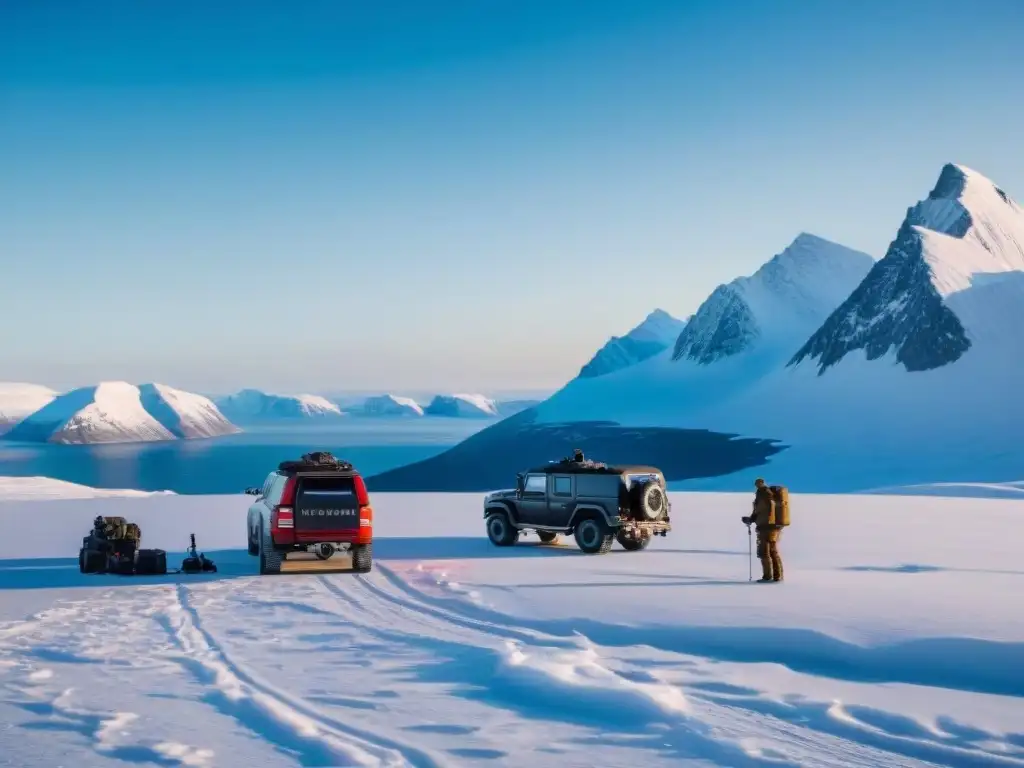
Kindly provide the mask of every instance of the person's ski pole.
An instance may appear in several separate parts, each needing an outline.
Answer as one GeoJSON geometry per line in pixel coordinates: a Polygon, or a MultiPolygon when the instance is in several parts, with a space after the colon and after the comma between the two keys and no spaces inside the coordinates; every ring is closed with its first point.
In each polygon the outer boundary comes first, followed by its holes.
{"type": "Polygon", "coordinates": [[[749,524],[747,525],[748,533],[748,582],[752,582],[752,573],[753,575],[752,564],[753,559],[752,550],[751,528],[749,524]]]}

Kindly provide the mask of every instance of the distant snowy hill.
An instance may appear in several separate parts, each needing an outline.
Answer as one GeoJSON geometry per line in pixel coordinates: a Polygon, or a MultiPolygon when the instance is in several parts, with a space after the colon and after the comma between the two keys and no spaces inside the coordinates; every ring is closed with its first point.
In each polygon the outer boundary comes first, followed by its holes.
{"type": "Polygon", "coordinates": [[[151,383],[139,386],[140,400],[144,409],[155,418],[177,438],[188,439],[213,437],[236,433],[241,431],[225,417],[211,400],[205,396],[176,389],[162,384],[151,383]]]}
{"type": "Polygon", "coordinates": [[[363,416],[384,417],[409,416],[420,417],[424,415],[424,410],[414,399],[390,394],[386,394],[367,398],[356,412],[363,416]]]}
{"type": "Polygon", "coordinates": [[[579,378],[592,378],[623,369],[654,356],[673,345],[687,322],[677,319],[661,309],[657,309],[652,312],[637,326],[622,337],[612,337],[579,372],[579,378]]]}
{"type": "Polygon", "coordinates": [[[201,396],[157,384],[137,386],[124,382],[104,382],[94,386],[81,388],[58,396],[46,405],[25,418],[6,435],[9,439],[26,441],[78,444],[156,441],[222,435],[237,432],[237,428],[222,416],[210,400],[201,396]]]}
{"type": "Polygon", "coordinates": [[[49,404],[59,393],[47,387],[33,384],[12,382],[0,382],[0,435],[29,415],[49,404]]]}
{"type": "Polygon", "coordinates": [[[464,418],[477,418],[494,417],[499,415],[497,404],[491,399],[479,394],[456,394],[452,395],[436,395],[424,411],[426,415],[464,418]]]}
{"type": "Polygon", "coordinates": [[[511,399],[509,400],[495,400],[495,404],[498,411],[499,416],[504,418],[534,407],[543,401],[539,399],[511,399]]]}
{"type": "Polygon", "coordinates": [[[217,406],[226,417],[239,424],[265,421],[339,417],[343,415],[339,406],[320,396],[307,394],[297,395],[285,395],[268,393],[253,389],[245,389],[235,394],[215,399],[217,406]]]}

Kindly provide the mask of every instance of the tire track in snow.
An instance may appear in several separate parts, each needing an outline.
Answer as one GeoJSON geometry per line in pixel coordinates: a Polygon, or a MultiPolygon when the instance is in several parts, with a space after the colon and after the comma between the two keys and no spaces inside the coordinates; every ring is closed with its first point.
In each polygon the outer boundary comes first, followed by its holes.
{"type": "MultiPolygon", "coordinates": [[[[1007,748],[1015,752],[1008,740],[993,734],[982,740],[995,745],[994,751],[975,745],[944,741],[942,736],[926,736],[923,727],[918,737],[888,731],[859,719],[846,711],[839,701],[816,702],[807,700],[797,705],[771,701],[760,696],[732,696],[725,698],[710,693],[691,692],[687,695],[693,699],[784,721],[873,749],[885,750],[890,756],[901,755],[911,760],[936,761],[941,765],[966,766],[1024,766],[1024,754],[1008,754],[996,750],[1007,748]]],[[[470,605],[458,599],[429,596],[405,581],[392,569],[385,565],[378,567],[385,580],[398,594],[390,593],[368,582],[367,586],[388,600],[439,617],[451,617],[454,623],[465,626],[501,627],[489,617],[496,616],[493,610],[470,605]]],[[[519,632],[554,638],[538,629],[518,628],[519,632]]],[[[683,655],[674,650],[658,649],[672,654],[683,655]]],[[[576,631],[576,637],[587,638],[584,634],[576,631]]],[[[892,717],[890,713],[879,711],[880,715],[892,717]]]]}
{"type": "Polygon", "coordinates": [[[183,585],[177,585],[173,604],[159,616],[181,650],[181,658],[196,676],[209,686],[217,707],[287,752],[298,752],[306,758],[322,764],[387,768],[444,768],[445,763],[418,749],[383,738],[324,715],[308,702],[262,680],[231,656],[220,642],[203,626],[198,611],[191,605],[188,589],[183,585]]]}
{"type": "Polygon", "coordinates": [[[933,765],[910,757],[905,758],[795,723],[709,699],[700,701],[697,713],[678,688],[647,673],[637,676],[614,671],[600,656],[599,649],[584,636],[562,637],[456,614],[414,598],[407,586],[394,584],[398,577],[378,565],[386,585],[372,576],[341,577],[354,588],[343,588],[336,577],[322,576],[319,582],[339,601],[340,616],[374,635],[437,653],[448,650],[464,659],[463,668],[474,674],[460,683],[489,688],[488,699],[506,708],[515,698],[533,702],[537,711],[526,713],[534,718],[540,715],[606,730],[601,739],[616,738],[607,730],[610,723],[624,727],[621,744],[658,750],[670,747],[680,751],[680,757],[703,759],[730,766],[833,766],[837,768],[933,765]],[[584,723],[571,718],[573,711],[583,712],[584,723]],[[622,711],[631,711],[637,718],[622,717],[622,711]],[[480,656],[480,650],[490,654],[490,660],[480,656]],[[397,594],[384,586],[398,587],[397,594]],[[620,713],[609,720],[610,711],[620,713]]]}
{"type": "MultiPolygon", "coordinates": [[[[908,759],[953,766],[1024,766],[1024,754],[1008,754],[998,750],[1016,751],[1007,740],[993,734],[981,740],[994,745],[994,749],[987,749],[982,746],[944,741],[942,736],[930,737],[923,734],[917,737],[889,731],[861,720],[848,713],[838,701],[817,702],[808,700],[798,704],[775,702],[758,695],[743,697],[732,696],[725,698],[713,694],[691,691],[687,694],[692,699],[786,722],[872,749],[884,750],[891,760],[898,754],[908,759]]],[[[380,573],[397,594],[391,594],[374,585],[369,586],[400,605],[416,606],[435,616],[452,616],[457,623],[488,627],[500,626],[491,618],[497,615],[494,610],[466,604],[463,600],[428,595],[404,580],[392,569],[385,565],[379,567],[380,573]]],[[[541,629],[520,628],[541,637],[548,636],[541,629]]],[[[674,655],[684,655],[675,650],[658,649],[674,655]]],[[[577,637],[587,638],[582,632],[574,631],[577,637]]],[[[890,713],[879,711],[880,715],[892,717],[890,713]]]]}

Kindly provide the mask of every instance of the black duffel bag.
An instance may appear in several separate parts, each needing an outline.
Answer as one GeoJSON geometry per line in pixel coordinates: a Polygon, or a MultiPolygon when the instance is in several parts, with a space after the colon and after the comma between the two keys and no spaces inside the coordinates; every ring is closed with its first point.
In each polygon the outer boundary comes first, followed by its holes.
{"type": "Polygon", "coordinates": [[[167,566],[166,551],[159,549],[140,549],[137,553],[135,565],[135,573],[139,575],[163,575],[167,573],[167,566]]]}

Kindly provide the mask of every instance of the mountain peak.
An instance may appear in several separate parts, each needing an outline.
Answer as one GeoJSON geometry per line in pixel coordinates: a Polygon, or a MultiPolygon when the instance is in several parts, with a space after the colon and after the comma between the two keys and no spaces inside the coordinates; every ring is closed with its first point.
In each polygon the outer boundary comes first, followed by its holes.
{"type": "Polygon", "coordinates": [[[578,378],[592,378],[621,370],[648,359],[669,348],[675,341],[688,321],[678,319],[659,308],[649,313],[643,321],[623,336],[612,336],[581,369],[578,378]]]}
{"type": "Polygon", "coordinates": [[[775,255],[750,276],[742,277],[717,287],[699,308],[677,339],[672,357],[676,361],[686,359],[699,364],[708,364],[742,352],[759,342],[796,346],[843,300],[868,271],[874,262],[870,256],[809,233],[801,233],[781,252],[775,255]]]}
{"type": "Polygon", "coordinates": [[[820,374],[854,350],[863,350],[870,361],[894,351],[896,361],[909,371],[931,370],[956,362],[979,340],[1001,338],[1016,321],[1024,276],[1024,211],[1002,190],[981,173],[960,165],[946,164],[929,196],[907,210],[906,218],[884,256],[852,294],[832,314],[790,361],[791,366],[807,358],[816,359],[820,374]]]}
{"type": "Polygon", "coordinates": [[[929,200],[961,200],[967,195],[984,195],[995,193],[1004,203],[1013,204],[1006,193],[1001,189],[990,179],[981,173],[966,166],[952,163],[947,163],[941,170],[938,180],[928,196],[929,200]]]}

